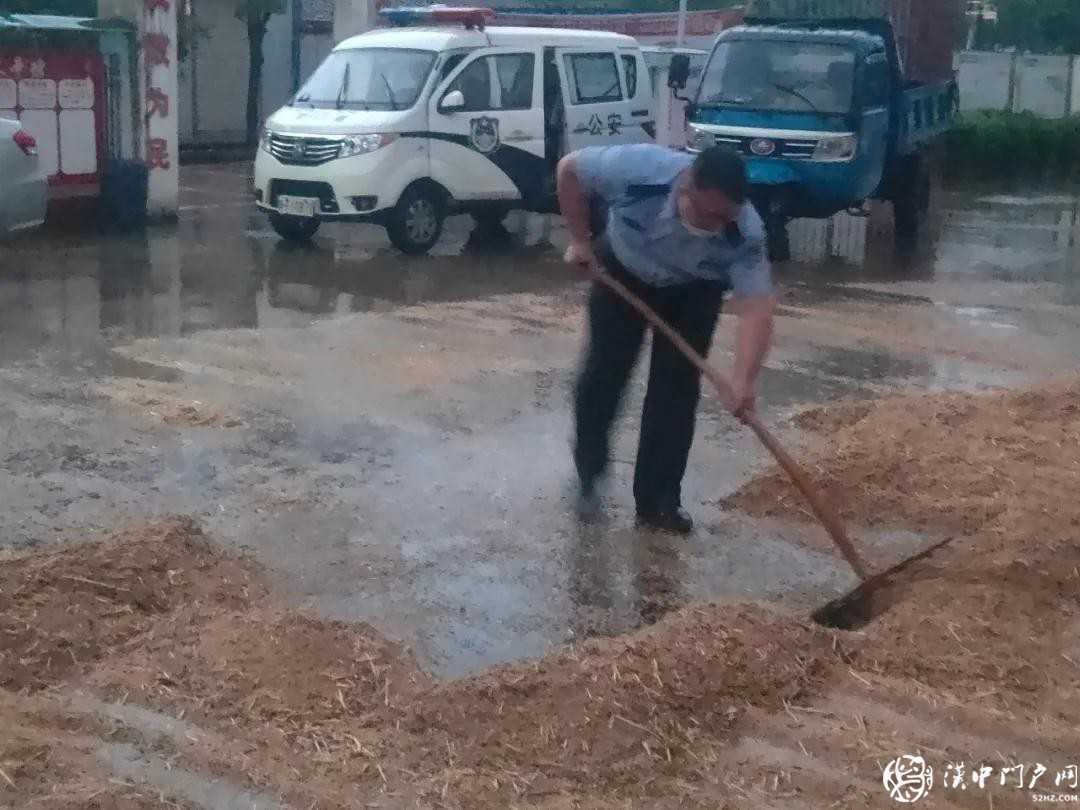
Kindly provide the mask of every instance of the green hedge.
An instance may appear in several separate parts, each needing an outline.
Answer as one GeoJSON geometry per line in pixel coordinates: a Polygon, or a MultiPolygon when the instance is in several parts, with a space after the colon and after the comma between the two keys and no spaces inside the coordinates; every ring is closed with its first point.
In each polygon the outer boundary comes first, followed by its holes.
{"type": "Polygon", "coordinates": [[[954,174],[1014,177],[1020,175],[1054,175],[1074,178],[1080,175],[1080,116],[1058,119],[1042,118],[1030,113],[979,112],[963,114],[948,137],[948,170],[954,174]]]}

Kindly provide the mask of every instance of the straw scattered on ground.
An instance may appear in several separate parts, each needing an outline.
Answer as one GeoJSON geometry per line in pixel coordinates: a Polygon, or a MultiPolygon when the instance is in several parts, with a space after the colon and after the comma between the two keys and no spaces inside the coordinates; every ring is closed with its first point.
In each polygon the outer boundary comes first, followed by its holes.
{"type": "MultiPolygon", "coordinates": [[[[1007,513],[1030,512],[1033,501],[1052,507],[1070,500],[1080,481],[1080,382],[1066,379],[1038,388],[979,396],[964,394],[915,394],[838,404],[805,412],[795,419],[797,425],[822,437],[817,450],[803,462],[813,478],[847,519],[863,526],[898,525],[971,534],[1007,513]]],[[[727,504],[756,515],[810,515],[804,501],[781,470],[776,470],[744,486],[727,504]]]]}
{"type": "Polygon", "coordinates": [[[175,383],[117,378],[99,388],[100,393],[125,408],[142,414],[151,419],[175,427],[234,428],[242,426],[244,421],[237,416],[229,413],[220,405],[185,395],[184,386],[175,383]]]}
{"type": "MultiPolygon", "coordinates": [[[[1080,381],[1070,377],[1027,389],[989,394],[908,395],[814,409],[799,416],[796,424],[822,438],[805,466],[858,532],[858,526],[906,526],[953,533],[956,542],[903,575],[901,582],[877,595],[879,619],[868,629],[871,641],[861,650],[876,671],[915,679],[931,688],[953,692],[973,690],[1001,708],[1060,709],[1075,690],[1080,661],[1074,636],[1080,603],[1080,454],[1080,381]]],[[[800,496],[778,469],[751,482],[727,502],[753,514],[806,516],[800,496]]]]}
{"type": "MultiPolygon", "coordinates": [[[[130,744],[157,751],[175,765],[302,807],[892,807],[880,785],[881,764],[902,751],[923,751],[943,763],[977,756],[1064,762],[1080,750],[1080,556],[1077,481],[1080,452],[1080,383],[1061,381],[1035,389],[988,395],[907,396],[819,409],[802,416],[799,424],[823,437],[809,467],[852,519],[862,523],[935,527],[955,533],[956,540],[877,595],[875,620],[856,634],[832,630],[754,603],[690,606],[627,636],[585,641],[535,661],[499,667],[469,678],[438,683],[422,671],[407,649],[365,624],[339,623],[280,607],[284,600],[254,562],[217,550],[190,520],[176,518],[132,527],[105,538],[0,559],[0,722],[14,731],[0,745],[0,800],[18,808],[60,793],[105,807],[150,807],[148,785],[113,784],[98,750],[120,732],[130,744]],[[68,700],[78,690],[112,704],[139,707],[191,725],[163,743],[101,720],[68,700]]],[[[732,498],[732,504],[760,514],[803,514],[796,495],[778,474],[766,473],[732,498]]],[[[987,806],[983,793],[967,801],[926,806],[987,806]]]]}

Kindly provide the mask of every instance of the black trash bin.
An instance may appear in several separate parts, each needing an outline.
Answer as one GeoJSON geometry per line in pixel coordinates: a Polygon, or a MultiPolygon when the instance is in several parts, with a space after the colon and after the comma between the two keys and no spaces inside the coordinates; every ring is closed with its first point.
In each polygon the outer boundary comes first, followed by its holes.
{"type": "Polygon", "coordinates": [[[102,231],[127,232],[145,228],[147,219],[148,181],[148,168],[144,162],[133,160],[110,160],[102,173],[98,215],[98,224],[102,231]]]}

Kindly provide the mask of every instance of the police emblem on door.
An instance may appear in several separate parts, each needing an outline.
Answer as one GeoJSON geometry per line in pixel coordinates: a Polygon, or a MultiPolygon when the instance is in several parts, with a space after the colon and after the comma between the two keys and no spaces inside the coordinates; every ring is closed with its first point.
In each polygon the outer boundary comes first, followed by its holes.
{"type": "Polygon", "coordinates": [[[484,154],[489,154],[495,151],[500,145],[499,126],[498,120],[490,117],[480,117],[470,121],[471,129],[470,138],[472,144],[476,150],[484,154]]]}

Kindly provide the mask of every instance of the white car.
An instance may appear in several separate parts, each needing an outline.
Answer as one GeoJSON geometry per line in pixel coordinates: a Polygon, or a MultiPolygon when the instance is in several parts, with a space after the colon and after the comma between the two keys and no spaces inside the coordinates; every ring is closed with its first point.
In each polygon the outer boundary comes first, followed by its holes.
{"type": "Polygon", "coordinates": [[[0,117],[0,236],[42,225],[45,220],[47,201],[47,180],[39,165],[36,140],[21,127],[17,120],[0,117]]]}
{"type": "Polygon", "coordinates": [[[485,26],[493,14],[485,9],[448,9],[435,6],[428,9],[389,9],[382,12],[393,24],[421,26],[378,29],[341,42],[291,102],[268,119],[255,164],[255,198],[277,232],[286,239],[307,240],[325,221],[367,221],[385,225],[393,244],[407,253],[425,253],[439,238],[445,216],[454,211],[470,212],[479,222],[499,221],[511,209],[554,211],[554,174],[559,157],[583,146],[651,141],[655,132],[655,105],[649,74],[640,46],[632,37],[592,31],[485,26]]]}

